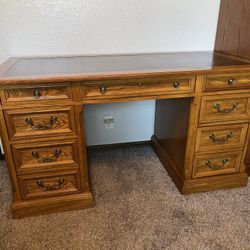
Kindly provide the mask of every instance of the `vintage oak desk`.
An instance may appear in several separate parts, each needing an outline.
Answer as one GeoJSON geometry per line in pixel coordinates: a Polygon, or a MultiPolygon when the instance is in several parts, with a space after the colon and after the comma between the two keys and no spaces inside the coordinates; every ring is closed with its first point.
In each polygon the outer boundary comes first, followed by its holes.
{"type": "Polygon", "coordinates": [[[246,60],[216,52],[196,52],[187,53],[105,56],[38,58],[11,58],[1,67],[0,86],[1,108],[0,116],[1,134],[13,190],[13,201],[12,210],[14,218],[75,209],[92,207],[94,203],[90,188],[85,141],[83,115],[85,104],[105,103],[152,99],[156,99],[155,133],[152,138],[152,146],[179,190],[183,194],[226,188],[246,186],[248,180],[244,163],[250,134],[249,126],[250,118],[250,63],[246,60]]]}

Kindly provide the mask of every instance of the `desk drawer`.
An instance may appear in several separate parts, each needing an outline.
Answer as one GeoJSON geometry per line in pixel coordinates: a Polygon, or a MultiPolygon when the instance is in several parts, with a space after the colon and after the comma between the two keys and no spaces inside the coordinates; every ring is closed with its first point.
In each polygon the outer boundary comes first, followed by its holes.
{"type": "Polygon", "coordinates": [[[84,85],[84,91],[85,95],[84,99],[107,98],[113,98],[125,96],[137,96],[161,94],[164,95],[171,93],[189,93],[194,91],[194,87],[195,79],[193,76],[185,76],[187,77],[169,78],[152,78],[124,80],[114,80],[106,81],[108,80],[100,81],[86,82],[84,85]]]}
{"type": "Polygon", "coordinates": [[[19,176],[19,182],[23,199],[28,199],[44,197],[53,196],[57,195],[70,194],[80,192],[81,188],[80,187],[80,180],[79,175],[77,171],[71,171],[69,172],[59,172],[51,174],[45,174],[41,175],[41,174],[25,176],[19,176]]]}
{"type": "Polygon", "coordinates": [[[196,152],[203,152],[223,150],[236,148],[241,149],[243,149],[245,143],[248,126],[248,124],[239,124],[235,125],[227,125],[207,127],[198,128],[197,135],[196,152]]]}
{"type": "Polygon", "coordinates": [[[229,153],[212,154],[210,155],[196,156],[194,162],[194,167],[193,176],[194,178],[201,177],[212,176],[217,175],[234,173],[239,172],[242,153],[240,152],[231,152],[229,153]]]}
{"type": "Polygon", "coordinates": [[[78,166],[77,144],[75,140],[64,140],[64,141],[40,143],[24,144],[13,145],[12,147],[15,161],[18,173],[25,173],[37,171],[53,171],[56,169],[61,168],[62,170],[65,168],[70,168],[78,166]]]}
{"type": "Polygon", "coordinates": [[[2,99],[3,103],[10,103],[25,102],[29,101],[37,102],[43,100],[67,100],[72,99],[71,88],[69,85],[65,84],[59,84],[57,85],[49,85],[27,86],[17,86],[5,87],[3,91],[3,94],[2,99]]]}
{"type": "Polygon", "coordinates": [[[58,135],[74,134],[75,129],[74,125],[73,116],[73,112],[72,107],[53,107],[53,109],[47,108],[22,109],[20,110],[6,110],[5,112],[6,122],[8,130],[9,136],[12,139],[24,138],[38,136],[44,136],[53,135],[60,134],[58,135]]]}
{"type": "Polygon", "coordinates": [[[217,75],[213,75],[207,76],[207,82],[206,80],[205,90],[208,91],[232,90],[239,89],[249,89],[250,87],[250,73],[246,74],[233,74],[217,75]]]}
{"type": "Polygon", "coordinates": [[[222,96],[218,96],[218,98],[217,98],[213,96],[206,96],[202,98],[201,110],[200,115],[200,123],[211,122],[224,121],[242,119],[249,119],[249,115],[250,111],[249,106],[249,95],[224,95],[222,96]]]}

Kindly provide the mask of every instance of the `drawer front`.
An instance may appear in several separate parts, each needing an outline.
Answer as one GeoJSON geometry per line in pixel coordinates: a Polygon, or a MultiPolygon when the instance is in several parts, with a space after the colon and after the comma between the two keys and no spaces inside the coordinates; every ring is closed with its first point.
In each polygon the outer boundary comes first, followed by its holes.
{"type": "Polygon", "coordinates": [[[241,119],[249,119],[249,115],[250,111],[249,106],[249,96],[236,95],[230,96],[226,95],[228,96],[221,96],[217,98],[209,96],[203,97],[202,100],[200,116],[200,122],[203,123],[207,122],[226,121],[241,119]]]}
{"type": "Polygon", "coordinates": [[[190,93],[194,91],[195,78],[191,76],[186,77],[172,78],[150,78],[131,80],[122,80],[100,81],[86,82],[84,85],[84,91],[85,95],[84,99],[107,98],[127,96],[138,96],[149,95],[162,94],[162,95],[171,93],[190,93]]]}
{"type": "Polygon", "coordinates": [[[19,182],[23,199],[28,199],[60,195],[76,193],[81,191],[79,175],[77,171],[66,172],[59,172],[55,174],[50,174],[26,176],[19,176],[19,182]]]}
{"type": "Polygon", "coordinates": [[[31,101],[35,102],[43,100],[67,100],[72,99],[71,88],[69,85],[65,84],[60,84],[56,85],[52,85],[46,86],[47,85],[31,86],[20,86],[8,87],[4,88],[3,94],[2,98],[3,102],[8,103],[15,102],[13,103],[20,102],[24,102],[31,101]]]}
{"type": "Polygon", "coordinates": [[[243,75],[235,74],[215,75],[207,76],[207,82],[206,80],[205,90],[208,91],[213,91],[241,89],[249,89],[250,87],[250,73],[246,74],[241,74],[243,75]]]}
{"type": "Polygon", "coordinates": [[[245,143],[248,126],[248,124],[238,124],[236,125],[226,125],[220,126],[206,127],[198,128],[197,135],[196,152],[218,151],[219,150],[233,149],[234,148],[243,149],[245,143]]]}
{"type": "Polygon", "coordinates": [[[229,152],[231,153],[209,154],[211,155],[196,156],[194,162],[194,167],[193,176],[194,178],[201,177],[212,176],[217,175],[234,173],[239,172],[242,153],[240,152],[229,152]]]}
{"type": "Polygon", "coordinates": [[[36,171],[53,171],[59,168],[69,168],[76,167],[78,162],[77,145],[76,141],[70,141],[64,140],[66,141],[56,142],[42,143],[28,144],[30,145],[25,144],[13,145],[12,147],[18,174],[25,173],[36,171]]]}
{"type": "Polygon", "coordinates": [[[8,128],[9,136],[12,139],[24,138],[38,136],[44,136],[60,134],[74,134],[75,130],[73,118],[74,116],[73,111],[71,107],[66,107],[64,108],[60,107],[56,108],[51,109],[37,109],[7,110],[5,111],[6,123],[8,128]]]}

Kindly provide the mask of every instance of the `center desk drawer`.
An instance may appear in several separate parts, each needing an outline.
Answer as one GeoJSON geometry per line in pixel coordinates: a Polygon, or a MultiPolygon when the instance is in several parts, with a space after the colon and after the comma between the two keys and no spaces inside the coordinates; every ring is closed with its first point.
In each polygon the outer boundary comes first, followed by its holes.
{"type": "Polygon", "coordinates": [[[119,80],[115,80],[93,81],[84,83],[84,99],[88,99],[103,98],[113,98],[125,96],[137,96],[161,94],[164,95],[171,93],[190,93],[194,91],[195,78],[192,76],[185,76],[187,77],[167,78],[151,78],[119,80]]]}
{"type": "Polygon", "coordinates": [[[12,148],[16,165],[17,171],[20,175],[21,174],[37,171],[54,171],[60,169],[62,170],[76,168],[78,165],[77,144],[75,140],[65,140],[61,141],[51,142],[38,143],[24,144],[12,145],[12,148]]]}
{"type": "Polygon", "coordinates": [[[198,128],[197,135],[196,152],[203,152],[223,150],[229,150],[234,148],[237,149],[243,149],[245,143],[248,126],[248,124],[238,124],[234,125],[225,125],[208,127],[204,127],[198,128]]]}
{"type": "Polygon", "coordinates": [[[212,96],[206,96],[202,98],[200,117],[200,123],[212,122],[223,121],[228,121],[232,120],[234,121],[240,119],[249,119],[250,113],[250,107],[249,94],[245,95],[239,95],[236,94],[232,95],[224,95],[216,97],[212,96]]]}
{"type": "Polygon", "coordinates": [[[208,91],[216,91],[225,90],[244,89],[249,89],[250,87],[250,72],[247,74],[237,74],[211,75],[207,76],[207,82],[206,80],[205,90],[208,91]]]}
{"type": "Polygon", "coordinates": [[[53,100],[63,100],[72,99],[71,89],[70,85],[66,84],[59,84],[61,83],[54,85],[50,85],[26,86],[28,85],[20,86],[16,86],[4,87],[3,93],[2,96],[3,103],[8,103],[25,102],[30,101],[53,100]]]}
{"type": "Polygon", "coordinates": [[[23,199],[27,199],[45,197],[59,195],[70,194],[79,192],[81,190],[80,183],[80,179],[79,174],[77,170],[73,171],[63,172],[58,172],[51,174],[43,174],[29,175],[19,176],[19,182],[22,195],[23,199]]]}
{"type": "Polygon", "coordinates": [[[60,135],[71,135],[75,134],[75,128],[73,119],[74,115],[72,107],[53,107],[52,109],[48,108],[21,109],[9,110],[5,110],[5,115],[7,127],[10,139],[20,139],[29,137],[40,136],[51,136],[59,134],[60,135]]]}

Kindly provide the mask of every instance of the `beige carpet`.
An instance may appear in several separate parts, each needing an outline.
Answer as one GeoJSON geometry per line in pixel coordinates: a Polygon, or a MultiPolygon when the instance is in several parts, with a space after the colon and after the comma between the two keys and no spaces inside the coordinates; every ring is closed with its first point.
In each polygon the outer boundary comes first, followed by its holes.
{"type": "Polygon", "coordinates": [[[10,214],[11,193],[9,180],[4,162],[0,164],[0,249],[84,249],[88,250],[109,249],[188,249],[242,249],[250,249],[250,188],[245,188],[184,196],[180,195],[150,146],[134,146],[122,148],[90,152],[90,166],[96,204],[95,208],[16,220],[12,220],[10,214]]]}

